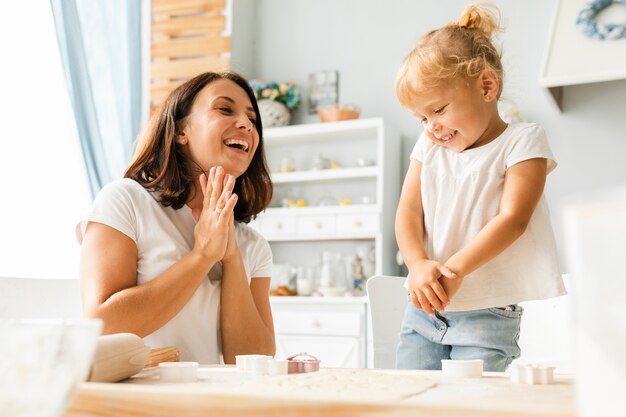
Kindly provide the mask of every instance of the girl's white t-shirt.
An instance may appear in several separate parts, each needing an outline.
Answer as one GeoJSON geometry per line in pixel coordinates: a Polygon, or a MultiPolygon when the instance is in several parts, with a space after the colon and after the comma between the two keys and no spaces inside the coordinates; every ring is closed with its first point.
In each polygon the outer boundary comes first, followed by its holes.
{"type": "MultiPolygon", "coordinates": [[[[97,196],[86,216],[77,226],[77,237],[81,243],[89,222],[98,222],[109,226],[127,235],[136,243],[138,251],[137,272],[137,285],[145,284],[159,275],[192,250],[194,243],[194,228],[196,224],[190,208],[186,205],[177,210],[161,205],[157,200],[158,194],[148,191],[133,179],[121,179],[105,186],[97,196]]],[[[179,350],[181,360],[212,364],[221,363],[220,312],[220,297],[222,268],[219,262],[212,269],[182,310],[161,328],[143,339],[152,348],[172,346],[179,350]]],[[[252,278],[271,277],[272,255],[268,242],[256,231],[242,223],[236,223],[235,235],[243,260],[248,281],[252,278]]]]}
{"type": "MultiPolygon", "coordinates": [[[[502,196],[506,170],[517,163],[534,158],[547,158],[548,174],[555,168],[556,164],[544,131],[540,126],[530,123],[510,124],[499,137],[485,145],[458,153],[442,146],[435,144],[422,134],[409,157],[422,162],[421,179],[421,191],[425,229],[424,244],[429,258],[444,263],[453,255],[471,242],[485,225],[498,214],[500,201],[502,196]]],[[[484,265],[465,277],[462,285],[447,307],[445,311],[466,311],[507,305],[529,300],[545,299],[565,294],[548,207],[543,195],[524,233],[504,251],[484,265]]]]}

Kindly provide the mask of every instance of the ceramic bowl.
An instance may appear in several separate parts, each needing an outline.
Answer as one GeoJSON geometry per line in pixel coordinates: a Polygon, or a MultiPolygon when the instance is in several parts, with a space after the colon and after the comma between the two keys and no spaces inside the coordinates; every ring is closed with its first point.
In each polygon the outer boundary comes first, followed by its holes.
{"type": "Polygon", "coordinates": [[[319,109],[318,112],[321,121],[324,122],[338,121],[345,120],[358,119],[360,115],[360,109],[358,106],[350,104],[333,104],[331,105],[325,106],[319,109]]]}

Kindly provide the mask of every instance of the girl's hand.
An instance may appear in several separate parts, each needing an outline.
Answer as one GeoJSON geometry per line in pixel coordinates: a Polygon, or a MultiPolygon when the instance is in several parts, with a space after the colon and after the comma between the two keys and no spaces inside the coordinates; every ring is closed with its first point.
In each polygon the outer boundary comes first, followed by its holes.
{"type": "Polygon", "coordinates": [[[211,167],[208,180],[204,172],[199,178],[202,191],[204,196],[202,209],[193,213],[197,220],[194,232],[195,241],[193,251],[216,263],[223,258],[227,247],[229,235],[229,227],[238,195],[231,193],[234,186],[234,177],[226,178],[222,167],[211,167]]]}
{"type": "Polygon", "coordinates": [[[449,299],[452,299],[459,289],[463,283],[464,277],[457,276],[453,279],[447,278],[449,277],[442,276],[439,281],[447,295],[449,299]]]}
{"type": "Polygon", "coordinates": [[[451,279],[456,278],[456,274],[444,265],[438,262],[429,260],[423,260],[409,267],[409,287],[411,299],[414,305],[418,308],[423,310],[430,315],[434,315],[434,309],[440,311],[444,311],[445,307],[449,302],[449,297],[438,279],[443,277],[451,279]]]}

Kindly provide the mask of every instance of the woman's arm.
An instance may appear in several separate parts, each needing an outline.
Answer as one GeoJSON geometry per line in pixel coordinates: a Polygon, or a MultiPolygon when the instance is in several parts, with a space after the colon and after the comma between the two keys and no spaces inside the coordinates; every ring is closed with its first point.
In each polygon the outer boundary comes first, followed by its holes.
{"type": "Polygon", "coordinates": [[[413,304],[430,314],[434,314],[433,307],[442,312],[449,299],[438,279],[443,275],[453,278],[454,274],[443,265],[438,262],[429,260],[424,247],[424,220],[421,193],[421,173],[422,163],[412,159],[404,181],[396,215],[395,229],[397,242],[405,262],[409,270],[409,284],[410,294],[413,304]]]}
{"type": "Polygon", "coordinates": [[[547,160],[543,158],[534,158],[515,164],[506,171],[503,191],[498,214],[490,221],[484,227],[468,245],[455,254],[447,261],[446,265],[459,276],[464,276],[474,271],[501,253],[523,234],[543,193],[547,174],[547,160]]]}
{"type": "Polygon", "coordinates": [[[89,222],[83,239],[80,266],[81,292],[85,316],[104,319],[104,334],[128,332],[144,337],[159,329],[178,313],[191,297],[216,261],[196,253],[191,252],[150,282],[137,286],[137,247],[132,239],[115,229],[100,223],[89,222]]]}
{"type": "Polygon", "coordinates": [[[224,362],[228,364],[235,364],[235,355],[244,354],[264,354],[273,356],[275,352],[275,343],[273,323],[269,298],[270,278],[252,278],[249,286],[241,255],[237,254],[227,262],[223,261],[223,275],[222,279],[220,319],[224,362]]]}
{"type": "Polygon", "coordinates": [[[80,270],[83,310],[88,317],[101,318],[104,322],[104,333],[130,332],[144,337],[159,329],[178,313],[189,300],[214,264],[223,257],[227,246],[229,227],[237,199],[236,195],[231,195],[235,178],[230,178],[225,182],[223,169],[216,175],[215,167],[210,169],[213,181],[209,182],[204,174],[199,177],[204,198],[194,231],[195,242],[192,251],[149,282],[137,286],[137,271],[138,251],[134,241],[119,231],[100,223],[90,222],[83,237],[80,270]],[[220,212],[216,210],[218,199],[223,206],[220,212]]]}

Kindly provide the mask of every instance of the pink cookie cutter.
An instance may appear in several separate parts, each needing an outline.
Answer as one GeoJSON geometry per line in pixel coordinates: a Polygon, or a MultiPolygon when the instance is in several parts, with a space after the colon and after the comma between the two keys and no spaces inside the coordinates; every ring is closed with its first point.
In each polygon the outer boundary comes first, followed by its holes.
{"type": "Polygon", "coordinates": [[[288,374],[305,373],[319,371],[320,364],[320,360],[309,354],[303,352],[291,356],[287,358],[288,364],[288,374]]]}

